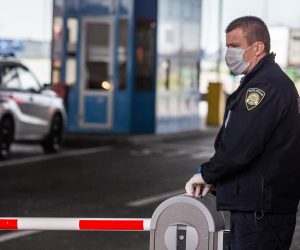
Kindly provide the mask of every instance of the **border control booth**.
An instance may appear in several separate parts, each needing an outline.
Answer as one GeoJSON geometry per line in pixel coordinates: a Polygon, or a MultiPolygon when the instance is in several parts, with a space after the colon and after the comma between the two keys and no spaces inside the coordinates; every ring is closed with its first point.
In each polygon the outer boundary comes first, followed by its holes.
{"type": "Polygon", "coordinates": [[[66,130],[70,132],[107,133],[154,133],[175,123],[186,118],[193,123],[193,129],[199,125],[198,103],[199,87],[199,69],[200,31],[200,20],[201,0],[186,0],[191,11],[198,7],[193,26],[186,27],[181,20],[172,15],[173,11],[180,15],[183,1],[172,0],[53,0],[53,24],[51,68],[51,81],[54,90],[64,98],[68,117],[66,130]],[[197,39],[185,46],[197,30],[197,39]],[[187,93],[191,93],[191,88],[193,92],[190,98],[186,98],[187,93]],[[184,33],[190,32],[189,36],[181,38],[184,33]],[[167,7],[171,12],[166,11],[167,7]],[[168,20],[169,16],[173,18],[168,20]]]}

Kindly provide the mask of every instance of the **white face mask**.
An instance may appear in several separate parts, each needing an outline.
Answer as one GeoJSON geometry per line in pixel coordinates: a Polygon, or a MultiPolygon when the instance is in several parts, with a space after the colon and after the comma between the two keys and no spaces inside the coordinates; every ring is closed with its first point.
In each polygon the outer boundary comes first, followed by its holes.
{"type": "Polygon", "coordinates": [[[246,50],[252,47],[254,44],[252,45],[246,49],[240,48],[233,48],[231,47],[227,48],[227,51],[225,56],[225,60],[227,65],[234,75],[238,75],[243,73],[250,64],[251,62],[255,57],[255,55],[249,62],[245,62],[243,56],[246,50]]]}

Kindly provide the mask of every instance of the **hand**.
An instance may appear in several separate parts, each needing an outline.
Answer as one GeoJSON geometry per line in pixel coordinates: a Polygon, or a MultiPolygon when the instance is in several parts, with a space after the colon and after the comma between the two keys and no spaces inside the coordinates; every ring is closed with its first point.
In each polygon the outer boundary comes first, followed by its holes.
{"type": "Polygon", "coordinates": [[[207,184],[203,179],[201,174],[195,174],[186,184],[185,188],[188,195],[196,197],[203,197],[207,195],[213,188],[213,185],[207,184]]]}

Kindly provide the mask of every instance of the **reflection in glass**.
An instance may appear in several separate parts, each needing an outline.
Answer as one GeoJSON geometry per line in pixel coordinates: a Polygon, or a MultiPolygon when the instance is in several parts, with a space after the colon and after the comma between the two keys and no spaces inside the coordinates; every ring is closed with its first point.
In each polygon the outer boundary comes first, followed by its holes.
{"type": "Polygon", "coordinates": [[[19,89],[20,87],[20,83],[16,69],[14,67],[6,66],[2,68],[2,76],[0,88],[3,89],[19,89]]]}
{"type": "Polygon", "coordinates": [[[120,0],[120,12],[123,14],[130,14],[132,11],[133,0],[120,0]]]}
{"type": "Polygon", "coordinates": [[[40,91],[41,87],[34,76],[26,69],[22,67],[17,67],[17,70],[19,78],[21,84],[21,88],[26,91],[31,91],[36,92],[40,91]]]}
{"type": "MultiPolygon", "coordinates": [[[[52,71],[51,80],[53,84],[57,84],[61,82],[61,70],[62,50],[62,41],[63,35],[62,37],[63,24],[63,20],[61,16],[55,16],[53,20],[53,29],[52,48],[53,52],[52,53],[52,71]]],[[[58,11],[57,12],[58,14],[62,14],[58,11]]]]}
{"type": "Polygon", "coordinates": [[[108,78],[108,64],[105,62],[89,62],[87,63],[86,76],[87,79],[86,84],[87,84],[86,88],[89,89],[103,89],[101,83],[107,80],[108,78]]]}
{"type": "Polygon", "coordinates": [[[141,90],[152,90],[152,86],[154,81],[153,76],[154,68],[153,70],[154,64],[155,55],[154,57],[155,41],[155,23],[147,20],[144,21],[142,20],[137,24],[136,37],[136,89],[141,90]]]}
{"type": "Polygon", "coordinates": [[[78,20],[75,18],[68,18],[67,21],[68,38],[67,39],[67,48],[66,69],[66,84],[70,86],[70,85],[74,85],[76,81],[76,66],[77,68],[76,61],[77,50],[78,34],[78,20]]]}
{"type": "Polygon", "coordinates": [[[119,70],[119,89],[126,89],[127,81],[127,49],[128,43],[127,45],[128,33],[128,20],[126,19],[121,19],[120,22],[120,38],[118,50],[119,70]]]}
{"type": "Polygon", "coordinates": [[[199,127],[199,115],[198,111],[199,97],[199,68],[200,46],[201,0],[161,0],[159,3],[158,49],[157,78],[156,111],[157,117],[157,132],[170,132],[170,125],[176,130],[196,128],[199,127]],[[170,12],[166,8],[171,10],[170,12]]]}
{"type": "Polygon", "coordinates": [[[90,89],[107,90],[102,86],[102,82],[109,81],[110,79],[109,73],[111,60],[110,55],[110,24],[105,22],[102,23],[98,22],[96,23],[87,23],[86,28],[86,64],[86,89],[90,89]]]}

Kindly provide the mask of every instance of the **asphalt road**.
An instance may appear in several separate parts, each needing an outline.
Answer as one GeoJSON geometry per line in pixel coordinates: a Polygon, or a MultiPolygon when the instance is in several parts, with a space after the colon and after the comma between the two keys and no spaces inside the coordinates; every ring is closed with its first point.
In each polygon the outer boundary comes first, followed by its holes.
{"type": "MultiPolygon", "coordinates": [[[[88,217],[111,218],[151,218],[152,214],[158,205],[166,198],[184,192],[184,186],[200,163],[208,159],[213,153],[212,145],[214,137],[210,135],[167,142],[148,142],[124,145],[105,145],[89,148],[64,148],[60,153],[52,155],[44,155],[38,146],[14,145],[11,160],[0,162],[0,217],[73,217],[77,218],[88,217]]],[[[149,248],[149,232],[111,232],[33,231],[1,231],[0,236],[0,249],[9,250],[13,249],[32,250],[97,250],[141,250],[149,248]]],[[[291,250],[300,250],[300,216],[291,250]]]]}

